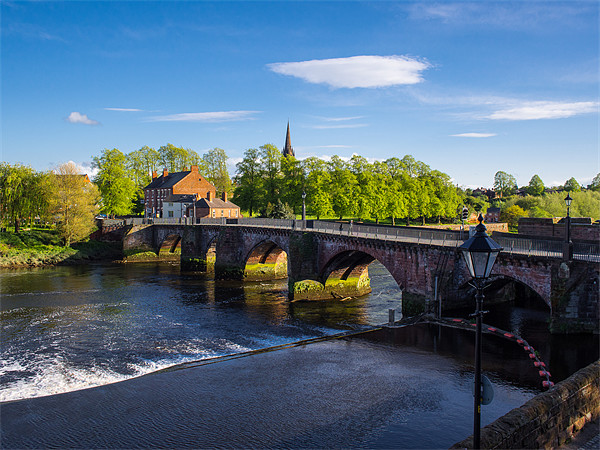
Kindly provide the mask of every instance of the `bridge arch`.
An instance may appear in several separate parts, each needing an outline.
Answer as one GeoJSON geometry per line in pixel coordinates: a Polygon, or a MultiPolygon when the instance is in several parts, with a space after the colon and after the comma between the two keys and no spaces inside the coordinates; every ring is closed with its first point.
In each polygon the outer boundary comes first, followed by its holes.
{"type": "Polygon", "coordinates": [[[181,247],[182,239],[181,234],[175,233],[167,235],[161,243],[159,249],[158,253],[160,257],[176,255],[179,257],[181,253],[181,247]]]}
{"type": "Polygon", "coordinates": [[[542,294],[533,287],[518,278],[503,274],[491,276],[488,283],[488,289],[486,289],[486,297],[493,299],[499,302],[503,300],[499,296],[507,297],[515,301],[516,306],[522,306],[529,307],[533,306],[538,308],[543,304],[551,313],[552,307],[550,300],[544,298],[542,294]],[[506,290],[510,290],[511,295],[507,295],[506,290]]]}
{"type": "Polygon", "coordinates": [[[288,273],[287,254],[282,247],[268,238],[258,243],[252,247],[245,258],[244,279],[251,281],[255,281],[277,279],[283,279],[288,277],[288,273]]]}

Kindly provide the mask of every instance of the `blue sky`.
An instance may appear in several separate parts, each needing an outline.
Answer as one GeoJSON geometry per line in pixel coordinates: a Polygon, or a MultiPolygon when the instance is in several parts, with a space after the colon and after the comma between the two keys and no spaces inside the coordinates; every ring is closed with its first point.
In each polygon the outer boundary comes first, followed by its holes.
{"type": "Polygon", "coordinates": [[[297,158],[359,155],[380,160],[409,154],[452,177],[461,186],[491,186],[496,170],[514,174],[519,185],[526,185],[535,173],[548,185],[561,184],[572,176],[585,186],[600,170],[599,139],[599,5],[597,1],[441,2],[424,1],[334,2],[211,2],[205,1],[1,2],[1,87],[2,161],[24,163],[42,171],[72,160],[89,172],[90,160],[105,148],[117,148],[126,153],[146,145],[156,148],[168,143],[202,152],[215,147],[226,149],[233,170],[246,149],[272,143],[282,149],[288,119],[297,158]]]}

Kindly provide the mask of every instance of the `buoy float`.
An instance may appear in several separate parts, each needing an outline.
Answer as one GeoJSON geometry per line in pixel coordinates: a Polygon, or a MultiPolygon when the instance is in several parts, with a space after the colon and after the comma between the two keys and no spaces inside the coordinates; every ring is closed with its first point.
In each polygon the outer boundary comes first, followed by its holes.
{"type": "Polygon", "coordinates": [[[533,353],[530,353],[529,356],[530,359],[535,359],[536,357],[537,356],[533,353]]]}
{"type": "Polygon", "coordinates": [[[521,339],[517,339],[517,343],[522,344],[524,344],[524,341],[521,339]]]}
{"type": "Polygon", "coordinates": [[[504,333],[504,336],[508,338],[513,338],[514,336],[513,334],[509,333],[504,333]]]}
{"type": "Polygon", "coordinates": [[[494,332],[498,330],[497,329],[492,327],[488,327],[488,329],[490,332],[494,332]]]}
{"type": "Polygon", "coordinates": [[[548,388],[554,386],[554,383],[550,381],[543,381],[542,386],[548,388]]]}
{"type": "Polygon", "coordinates": [[[523,347],[525,351],[528,351],[532,348],[529,346],[525,346],[523,347]]]}
{"type": "Polygon", "coordinates": [[[535,363],[534,361],[534,365],[537,367],[544,367],[546,366],[544,362],[540,361],[536,361],[535,363]]]}

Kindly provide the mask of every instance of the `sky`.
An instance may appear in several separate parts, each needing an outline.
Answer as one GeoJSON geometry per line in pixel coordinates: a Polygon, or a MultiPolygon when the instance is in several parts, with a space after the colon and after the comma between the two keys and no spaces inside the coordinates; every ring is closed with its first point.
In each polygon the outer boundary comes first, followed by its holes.
{"type": "Polygon", "coordinates": [[[288,120],[296,158],[362,155],[372,161],[409,155],[450,176],[456,184],[466,187],[491,187],[497,170],[513,175],[522,187],[537,173],[547,186],[564,184],[571,176],[586,186],[600,170],[599,131],[599,1],[438,2],[430,1],[231,2],[201,1],[1,1],[1,160],[47,171],[69,160],[81,165],[82,171],[92,174],[91,161],[105,149],[117,148],[126,154],[147,145],[156,149],[169,143],[203,153],[218,146],[227,152],[231,175],[247,149],[271,143],[283,149],[288,120]]]}

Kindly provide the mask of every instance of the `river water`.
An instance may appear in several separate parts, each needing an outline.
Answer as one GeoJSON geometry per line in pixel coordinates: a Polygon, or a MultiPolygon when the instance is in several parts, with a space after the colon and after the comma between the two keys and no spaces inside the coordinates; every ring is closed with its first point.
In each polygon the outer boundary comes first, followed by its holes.
{"type": "MultiPolygon", "coordinates": [[[[38,398],[27,403],[13,401],[70,392],[101,385],[132,386],[133,382],[113,384],[182,364],[189,364],[217,356],[228,355],[337,333],[343,330],[358,330],[387,321],[389,308],[398,308],[399,290],[390,275],[378,262],[369,266],[373,293],[349,301],[291,302],[287,301],[287,280],[255,283],[215,281],[205,274],[181,274],[179,266],[161,263],[113,265],[89,265],[0,271],[2,324],[0,374],[0,401],[7,402],[2,409],[42,406],[45,399],[38,398]]],[[[312,352],[299,354],[294,349],[271,353],[289,352],[277,363],[262,355],[253,356],[255,377],[277,374],[287,399],[296,398],[303,406],[297,413],[305,419],[307,415],[321,424],[318,433],[308,425],[306,435],[290,437],[260,431],[270,415],[294,417],[288,404],[282,405],[278,393],[266,402],[269,412],[257,420],[252,412],[246,412],[247,428],[255,431],[255,436],[238,442],[232,434],[222,446],[289,446],[396,447],[399,439],[404,448],[448,446],[470,434],[469,425],[456,426],[457,421],[464,422],[472,407],[469,391],[472,377],[473,333],[421,325],[347,341],[311,344],[312,352]],[[341,406],[331,406],[330,422],[338,425],[325,426],[320,404],[305,401],[315,389],[310,383],[313,370],[321,370],[319,400],[323,399],[322,386],[337,386],[331,404],[343,400],[341,406]],[[348,432],[339,434],[344,411],[357,404],[371,405],[374,409],[348,432]],[[377,387],[379,402],[373,405],[373,394],[368,388],[370,383],[377,387]],[[430,428],[437,423],[426,438],[417,430],[430,428]],[[344,395],[339,395],[340,379],[344,381],[344,395]],[[292,367],[305,368],[283,374],[292,367]]],[[[484,321],[523,335],[550,363],[550,371],[561,379],[597,358],[598,351],[596,339],[551,339],[545,329],[548,313],[513,307],[497,307],[484,321]]],[[[542,390],[539,377],[521,348],[504,340],[487,336],[484,345],[484,369],[495,385],[496,399],[485,411],[482,422],[489,423],[542,390]]],[[[229,392],[228,383],[235,385],[238,373],[203,373],[217,383],[208,389],[229,392]]],[[[253,396],[262,383],[253,383],[231,400],[236,406],[253,396]]],[[[89,441],[88,446],[128,446],[126,433],[116,441],[89,441]]],[[[14,438],[4,446],[45,446],[44,441],[19,441],[14,438]]],[[[197,435],[192,443],[184,440],[169,442],[168,446],[200,445],[197,435]]],[[[187,398],[187,394],[174,390],[165,396],[187,398]]],[[[61,443],[66,446],[85,446],[85,440],[61,443]]],[[[151,375],[154,380],[185,370],[151,375]]],[[[134,389],[138,402],[146,382],[134,389]]],[[[216,437],[203,443],[207,446],[221,445],[216,437]]],[[[203,419],[207,430],[219,425],[203,419]]],[[[219,402],[214,407],[213,416],[225,405],[219,402]]],[[[162,445],[156,440],[149,440],[147,446],[162,445]]],[[[210,370],[227,365],[212,364],[210,370]]]]}

